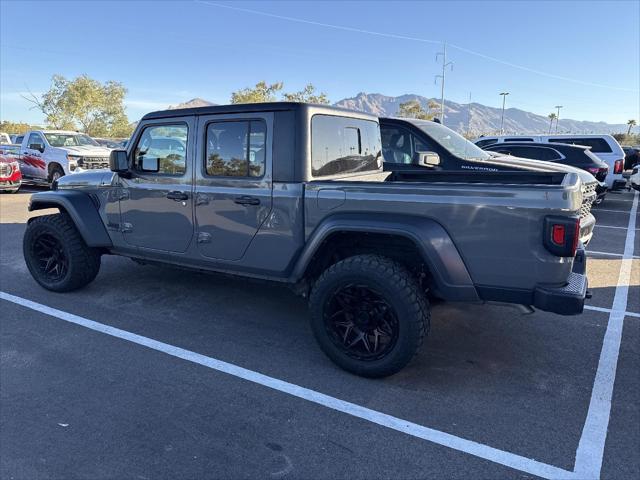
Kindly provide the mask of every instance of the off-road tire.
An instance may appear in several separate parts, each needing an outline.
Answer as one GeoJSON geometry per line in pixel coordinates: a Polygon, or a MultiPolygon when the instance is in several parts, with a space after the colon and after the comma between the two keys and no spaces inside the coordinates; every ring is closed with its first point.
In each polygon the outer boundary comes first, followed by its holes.
{"type": "Polygon", "coordinates": [[[384,256],[365,254],[346,258],[329,267],[318,279],[313,287],[309,301],[312,329],[315,337],[324,353],[340,367],[354,374],[367,377],[384,377],[396,373],[406,366],[418,351],[430,327],[430,310],[427,298],[414,276],[401,264],[384,256]],[[381,358],[370,360],[363,360],[352,358],[335,345],[326,326],[325,318],[330,299],[335,292],[354,282],[370,286],[383,296],[385,301],[394,310],[397,320],[397,339],[392,349],[381,358]]]}
{"type": "Polygon", "coordinates": [[[56,180],[60,178],[65,175],[64,171],[60,165],[54,164],[49,169],[48,179],[47,179],[49,184],[51,184],[56,180]],[[57,177],[56,179],[56,175],[57,173],[57,177]]]}
{"type": "Polygon", "coordinates": [[[66,292],[76,290],[85,286],[95,279],[99,271],[101,262],[101,254],[99,250],[87,246],[69,216],[64,213],[46,215],[33,218],[28,225],[23,240],[23,252],[26,264],[33,278],[45,289],[58,292],[66,292]],[[59,242],[61,255],[66,257],[68,267],[65,274],[60,278],[53,280],[47,277],[35,251],[36,241],[44,235],[59,242]]]}

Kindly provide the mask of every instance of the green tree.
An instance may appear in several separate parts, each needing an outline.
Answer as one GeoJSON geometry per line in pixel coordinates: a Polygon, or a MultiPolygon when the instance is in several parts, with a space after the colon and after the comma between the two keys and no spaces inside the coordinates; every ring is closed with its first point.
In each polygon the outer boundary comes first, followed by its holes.
{"type": "Polygon", "coordinates": [[[30,130],[36,129],[40,128],[40,127],[21,122],[2,121],[0,124],[0,132],[12,134],[23,134],[30,130]]]}
{"type": "Polygon", "coordinates": [[[55,128],[64,129],[79,129],[92,136],[110,136],[125,137],[131,135],[131,129],[124,110],[124,98],[127,90],[120,82],[108,81],[103,84],[84,74],[70,81],[61,75],[53,75],[50,89],[39,97],[33,94],[25,98],[34,104],[45,116],[47,122],[55,128]]]}
{"type": "Polygon", "coordinates": [[[628,137],[631,133],[631,129],[636,125],[636,120],[632,119],[629,119],[627,123],[628,127],[627,135],[628,137]]]}
{"type": "Polygon", "coordinates": [[[400,117],[420,119],[427,120],[432,120],[435,116],[429,112],[424,110],[418,100],[412,100],[400,104],[398,114],[400,117]]]}
{"type": "Polygon", "coordinates": [[[297,92],[289,93],[284,93],[283,96],[284,100],[294,102],[298,102],[320,104],[328,104],[330,103],[327,96],[325,92],[317,93],[316,95],[314,84],[308,83],[303,90],[297,92]]]}
{"type": "Polygon", "coordinates": [[[549,134],[551,134],[552,127],[554,120],[558,119],[556,113],[553,113],[553,112],[549,114],[548,117],[550,119],[549,134]]]}
{"type": "Polygon", "coordinates": [[[254,88],[249,87],[233,92],[231,96],[231,104],[254,103],[272,102],[276,100],[276,94],[283,89],[283,82],[278,82],[268,85],[265,81],[261,81],[256,84],[254,88]]]}

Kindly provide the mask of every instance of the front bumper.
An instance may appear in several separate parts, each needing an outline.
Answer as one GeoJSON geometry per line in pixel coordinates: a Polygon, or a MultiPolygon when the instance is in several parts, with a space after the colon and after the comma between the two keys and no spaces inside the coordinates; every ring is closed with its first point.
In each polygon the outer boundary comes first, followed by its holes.
{"type": "Polygon", "coordinates": [[[583,312],[585,298],[590,298],[588,291],[588,280],[586,274],[586,253],[583,247],[579,247],[574,260],[572,272],[570,273],[565,286],[561,287],[537,287],[534,292],[534,301],[533,306],[538,309],[564,315],[575,315],[583,312]]]}

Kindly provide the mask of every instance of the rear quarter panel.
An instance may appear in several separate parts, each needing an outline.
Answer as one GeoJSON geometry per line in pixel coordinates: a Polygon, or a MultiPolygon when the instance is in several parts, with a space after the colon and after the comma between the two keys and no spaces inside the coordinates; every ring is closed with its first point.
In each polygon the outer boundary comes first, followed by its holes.
{"type": "Polygon", "coordinates": [[[540,185],[508,185],[381,182],[385,175],[376,174],[342,181],[312,181],[305,185],[305,234],[307,239],[321,223],[337,213],[362,212],[372,215],[411,215],[431,219],[439,224],[447,231],[463,259],[475,285],[530,289],[540,284],[563,285],[571,269],[573,259],[553,256],[544,247],[542,241],[544,216],[551,214],[577,215],[581,203],[580,182],[575,182],[572,187],[540,185]],[[323,202],[316,201],[320,193],[323,202]],[[332,197],[338,200],[330,201],[323,200],[332,197]]]}

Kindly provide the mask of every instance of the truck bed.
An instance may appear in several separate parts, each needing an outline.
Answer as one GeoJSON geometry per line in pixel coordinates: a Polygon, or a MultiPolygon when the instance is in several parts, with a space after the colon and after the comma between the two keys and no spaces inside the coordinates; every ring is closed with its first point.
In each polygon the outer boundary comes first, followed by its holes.
{"type": "Polygon", "coordinates": [[[549,215],[579,216],[582,203],[581,182],[576,174],[523,172],[425,172],[406,176],[385,172],[338,179],[312,181],[305,184],[305,222],[308,227],[306,235],[312,235],[313,226],[319,225],[331,215],[366,215],[373,219],[400,218],[405,222],[432,221],[447,232],[463,260],[474,284],[491,296],[491,289],[507,286],[516,291],[533,291],[540,282],[551,285],[562,285],[571,272],[573,259],[554,256],[545,249],[542,241],[544,218],[549,215]]]}

